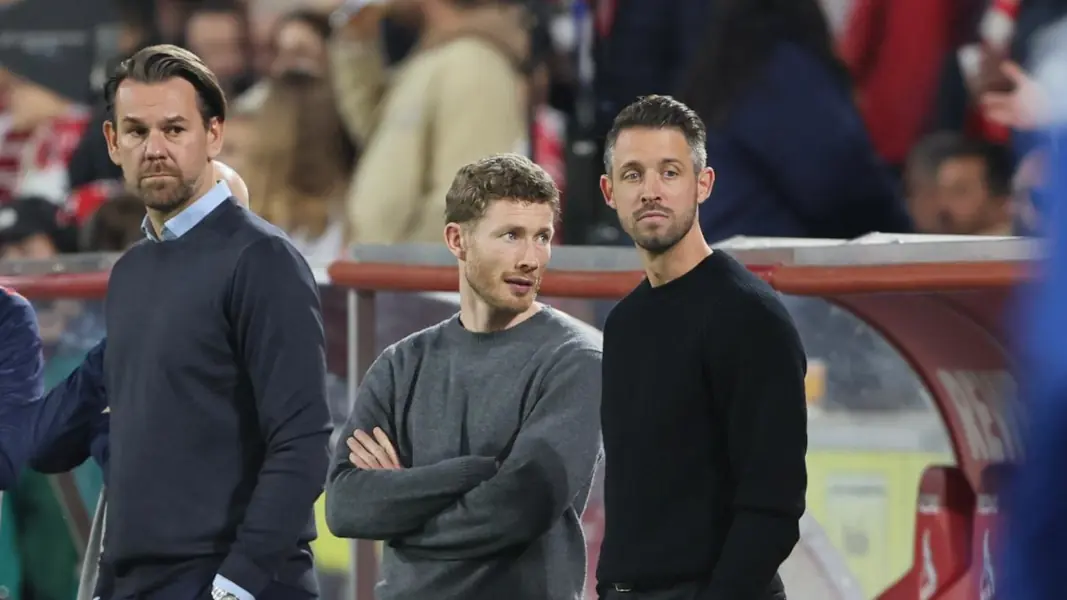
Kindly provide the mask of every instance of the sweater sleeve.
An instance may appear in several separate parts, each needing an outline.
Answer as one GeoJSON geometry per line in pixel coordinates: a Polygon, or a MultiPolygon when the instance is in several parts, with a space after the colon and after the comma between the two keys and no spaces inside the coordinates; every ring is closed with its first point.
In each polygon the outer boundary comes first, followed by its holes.
{"type": "Polygon", "coordinates": [[[90,455],[95,456],[102,469],[107,469],[107,434],[109,415],[105,412],[108,406],[104,383],[104,356],[107,340],[103,340],[91,349],[78,367],[45,395],[34,419],[34,447],[30,462],[31,468],[44,473],[59,473],[68,471],[83,463],[90,455]]]}
{"type": "Polygon", "coordinates": [[[344,428],[335,453],[326,493],[326,520],[331,532],[338,537],[381,540],[390,539],[410,533],[420,528],[431,518],[458,500],[463,494],[496,473],[495,459],[489,457],[465,456],[445,460],[436,464],[392,470],[361,470],[350,462],[346,440],[357,429],[369,432],[379,426],[393,442],[397,439],[393,416],[393,405],[396,393],[394,374],[398,372],[395,347],[390,347],[369,368],[361,383],[353,410],[344,428]]]}
{"type": "Polygon", "coordinates": [[[43,365],[42,344],[34,311],[29,301],[12,292],[0,288],[0,491],[12,486],[31,452],[33,440],[30,431],[43,391],[43,365]]]}
{"type": "Polygon", "coordinates": [[[278,568],[295,547],[311,516],[314,503],[321,493],[328,464],[329,417],[326,399],[326,369],[324,332],[317,286],[309,267],[293,246],[281,237],[266,237],[248,246],[238,260],[231,286],[229,316],[233,328],[236,358],[249,375],[265,450],[257,481],[230,552],[219,569],[219,575],[257,597],[273,579],[278,568]]]}
{"type": "Polygon", "coordinates": [[[777,300],[769,298],[750,299],[739,311],[739,325],[731,329],[733,334],[720,339],[708,359],[717,363],[712,367],[717,376],[716,397],[725,399],[724,412],[727,416],[727,442],[731,479],[736,483],[732,505],[734,516],[709,585],[700,600],[724,600],[760,597],[799,539],[799,521],[804,511],[807,480],[805,457],[807,445],[807,414],[804,385],[806,360],[799,336],[788,314],[777,300]]]}
{"type": "Polygon", "coordinates": [[[394,541],[393,545],[409,554],[439,560],[464,560],[491,556],[539,538],[571,508],[582,491],[590,487],[601,452],[600,437],[601,353],[583,348],[560,348],[558,361],[546,376],[544,387],[536,404],[523,423],[497,474],[472,490],[439,515],[430,520],[419,532],[394,541]]]}

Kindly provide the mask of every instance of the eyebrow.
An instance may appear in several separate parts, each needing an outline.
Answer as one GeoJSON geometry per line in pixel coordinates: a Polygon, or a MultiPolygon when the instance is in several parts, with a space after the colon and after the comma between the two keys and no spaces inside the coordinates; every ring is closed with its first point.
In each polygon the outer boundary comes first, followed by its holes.
{"type": "MultiPolygon", "coordinates": [[[[678,159],[670,158],[666,158],[659,161],[658,166],[662,167],[665,166],[675,166],[684,167],[684,162],[678,159]]],[[[638,169],[644,166],[638,161],[632,160],[623,164],[619,170],[638,169]]]]}
{"type": "MultiPolygon", "coordinates": [[[[188,123],[187,119],[181,116],[172,116],[163,120],[163,125],[174,125],[188,123]]],[[[130,125],[145,125],[144,121],[138,118],[130,116],[127,116],[122,119],[123,124],[130,125]]]]}

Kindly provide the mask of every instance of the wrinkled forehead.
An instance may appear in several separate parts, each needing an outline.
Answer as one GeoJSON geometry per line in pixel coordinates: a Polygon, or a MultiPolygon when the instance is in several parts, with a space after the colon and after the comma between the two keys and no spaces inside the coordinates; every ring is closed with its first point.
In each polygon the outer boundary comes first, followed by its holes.
{"type": "Polygon", "coordinates": [[[192,84],[181,78],[172,78],[165,81],[156,83],[148,83],[126,80],[119,85],[115,97],[115,116],[118,121],[133,121],[150,125],[179,120],[194,121],[199,120],[199,106],[197,93],[192,84]]]}

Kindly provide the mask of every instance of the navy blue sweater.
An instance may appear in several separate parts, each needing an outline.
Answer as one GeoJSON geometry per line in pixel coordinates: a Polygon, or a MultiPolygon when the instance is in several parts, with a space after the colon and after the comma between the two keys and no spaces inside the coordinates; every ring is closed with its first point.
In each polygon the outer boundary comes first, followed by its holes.
{"type": "Polygon", "coordinates": [[[280,231],[228,199],[177,240],[139,243],[125,253],[112,270],[106,303],[107,337],[104,371],[110,414],[109,506],[103,564],[114,575],[116,596],[135,595],[173,578],[178,571],[211,569],[257,597],[275,582],[316,592],[309,543],[315,536],[313,504],[322,491],[328,466],[329,419],[325,395],[325,344],[317,286],[309,267],[280,231]]]}
{"type": "Polygon", "coordinates": [[[876,154],[849,91],[841,86],[824,65],[802,48],[790,43],[780,43],[754,80],[733,104],[724,124],[708,126],[708,163],[718,175],[710,199],[700,207],[700,222],[707,240],[715,242],[737,235],[789,237],[853,238],[874,231],[890,233],[908,232],[913,228],[897,189],[887,169],[876,154]]]}

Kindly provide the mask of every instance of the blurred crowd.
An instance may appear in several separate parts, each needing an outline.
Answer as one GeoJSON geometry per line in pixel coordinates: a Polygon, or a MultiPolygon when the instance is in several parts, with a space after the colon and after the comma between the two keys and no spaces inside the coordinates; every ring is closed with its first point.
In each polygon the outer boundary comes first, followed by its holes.
{"type": "Polygon", "coordinates": [[[459,166],[493,152],[526,152],[551,173],[565,194],[560,241],[577,244],[627,243],[597,190],[603,136],[616,111],[641,94],[672,94],[692,106],[709,126],[708,156],[718,178],[699,218],[711,242],[739,235],[851,239],[873,231],[977,235],[1027,235],[1041,228],[1042,141],[1019,130],[1027,117],[1020,104],[1032,84],[1025,70],[1043,30],[1067,14],[1067,0],[363,0],[60,0],[49,2],[0,1],[0,258],[45,258],[59,253],[120,251],[139,238],[143,207],[122,189],[121,173],[109,158],[101,125],[108,115],[99,90],[109,68],[136,49],[156,42],[183,45],[201,57],[223,82],[231,107],[222,159],[248,182],[252,208],[287,231],[312,262],[328,262],[350,243],[437,242],[442,231],[444,192],[459,166]]]}

